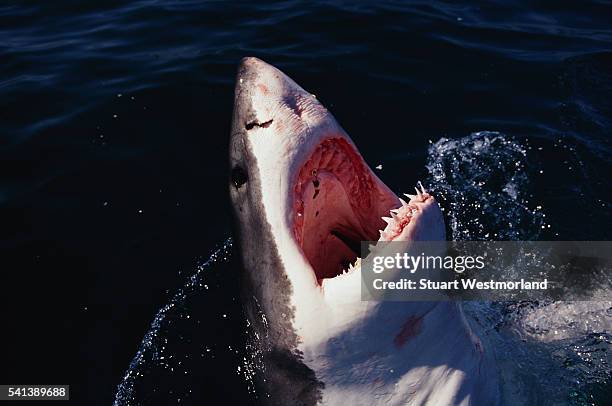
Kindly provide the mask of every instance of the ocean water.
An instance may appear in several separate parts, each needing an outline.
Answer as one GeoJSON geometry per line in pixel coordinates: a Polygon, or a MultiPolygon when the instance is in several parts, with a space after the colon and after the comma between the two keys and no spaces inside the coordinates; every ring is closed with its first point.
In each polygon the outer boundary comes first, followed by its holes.
{"type": "MultiPolygon", "coordinates": [[[[226,159],[236,66],[242,56],[257,56],[275,65],[320,99],[349,133],[371,166],[384,165],[378,174],[395,192],[409,191],[419,178],[439,196],[447,214],[449,234],[458,239],[607,240],[611,239],[612,4],[605,1],[557,2],[347,2],[287,1],[281,2],[131,1],[79,2],[59,0],[51,2],[24,1],[0,4],[0,246],[3,335],[1,381],[7,383],[69,383],[76,404],[186,404],[230,398],[240,404],[256,403],[249,377],[258,372],[257,357],[248,348],[248,327],[241,313],[231,254],[210,257],[231,236],[226,159]]],[[[584,307],[551,303],[472,305],[469,309],[501,351],[514,355],[502,364],[532,402],[556,404],[610,404],[610,306],[584,307]],[[575,325],[551,313],[591,322],[575,325]]]]}

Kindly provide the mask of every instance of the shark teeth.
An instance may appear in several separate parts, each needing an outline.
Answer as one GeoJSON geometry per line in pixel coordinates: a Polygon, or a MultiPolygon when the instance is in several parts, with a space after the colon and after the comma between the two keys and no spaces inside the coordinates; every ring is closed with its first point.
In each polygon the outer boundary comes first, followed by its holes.
{"type": "Polygon", "coordinates": [[[418,180],[416,188],[415,186],[416,195],[405,193],[404,194],[410,201],[414,200],[414,199],[422,201],[424,200],[426,196],[423,196],[428,193],[422,184],[420,180],[419,182],[418,180]]]}
{"type": "Polygon", "coordinates": [[[349,263],[348,269],[343,269],[343,273],[341,274],[345,275],[350,273],[360,268],[361,262],[361,258],[359,257],[357,257],[354,263],[349,263]]]}
{"type": "Polygon", "coordinates": [[[360,267],[361,262],[361,258],[359,257],[357,257],[354,263],[349,264],[349,272],[354,270],[360,267]]]}
{"type": "MultiPolygon", "coordinates": [[[[380,236],[379,241],[391,241],[400,235],[408,224],[419,211],[417,204],[424,201],[426,197],[423,193],[424,188],[421,187],[421,190],[415,188],[418,194],[416,195],[404,194],[411,200],[408,202],[401,198],[397,198],[401,204],[401,206],[395,209],[389,210],[389,216],[382,217],[382,219],[387,225],[383,230],[379,230],[380,236]]],[[[377,246],[374,245],[370,247],[370,251],[377,246]]]]}
{"type": "MultiPolygon", "coordinates": [[[[389,216],[381,217],[382,219],[387,225],[383,230],[379,230],[380,236],[379,240],[384,241],[389,241],[398,236],[412,219],[416,215],[419,213],[418,203],[423,203],[429,197],[421,181],[418,181],[416,188],[415,186],[416,195],[404,193],[404,196],[408,198],[408,203],[404,199],[397,197],[402,206],[391,210],[389,216]]],[[[371,246],[370,250],[374,248],[376,246],[371,246]]]]}

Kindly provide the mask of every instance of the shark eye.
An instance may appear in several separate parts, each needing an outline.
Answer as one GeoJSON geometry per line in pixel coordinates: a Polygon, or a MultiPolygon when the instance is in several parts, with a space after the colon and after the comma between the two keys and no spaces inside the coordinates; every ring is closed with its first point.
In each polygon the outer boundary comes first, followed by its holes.
{"type": "Polygon", "coordinates": [[[231,180],[234,186],[238,189],[248,181],[248,176],[246,172],[240,166],[236,165],[234,167],[231,172],[231,180]]]}

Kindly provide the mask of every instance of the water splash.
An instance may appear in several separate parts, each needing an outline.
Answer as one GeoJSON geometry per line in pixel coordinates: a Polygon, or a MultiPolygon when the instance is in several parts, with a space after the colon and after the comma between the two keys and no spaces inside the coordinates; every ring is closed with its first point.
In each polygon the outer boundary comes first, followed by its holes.
{"type": "Polygon", "coordinates": [[[225,241],[204,263],[198,265],[194,273],[171,297],[167,304],[158,311],[118,387],[113,404],[117,406],[146,404],[191,403],[204,398],[214,403],[216,397],[243,402],[253,393],[253,380],[258,369],[251,346],[247,341],[249,326],[242,312],[235,288],[238,279],[236,267],[232,262],[232,238],[225,241]],[[209,384],[216,379],[221,379],[228,387],[220,387],[217,394],[211,390],[216,386],[209,384]]]}
{"type": "MultiPolygon", "coordinates": [[[[592,302],[535,301],[507,302],[466,302],[464,307],[472,323],[476,323],[495,354],[503,383],[502,398],[504,404],[533,404],[602,405],[609,402],[612,385],[612,302],[600,299],[609,297],[609,293],[592,302]]],[[[451,238],[457,240],[535,240],[543,236],[542,231],[551,228],[542,204],[535,201],[537,187],[534,183],[537,176],[542,174],[542,169],[534,163],[541,148],[532,148],[526,140],[519,141],[509,136],[497,132],[483,131],[458,139],[441,139],[430,146],[427,167],[430,173],[429,187],[439,199],[449,223],[451,238]]],[[[557,180],[555,188],[571,190],[578,184],[588,184],[588,180],[571,178],[557,180]]],[[[570,148],[557,139],[550,148],[570,148]]]]}
{"type": "Polygon", "coordinates": [[[430,146],[427,167],[431,176],[429,186],[440,201],[451,229],[452,240],[523,240],[536,239],[545,223],[541,207],[533,202],[534,197],[529,190],[529,167],[527,159],[527,149],[523,144],[499,132],[481,131],[459,139],[442,138],[430,146]]]}

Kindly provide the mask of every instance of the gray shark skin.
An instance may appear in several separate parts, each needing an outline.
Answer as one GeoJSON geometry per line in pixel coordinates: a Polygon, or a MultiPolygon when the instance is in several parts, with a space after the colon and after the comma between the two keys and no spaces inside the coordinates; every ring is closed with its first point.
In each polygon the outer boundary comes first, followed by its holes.
{"type": "Polygon", "coordinates": [[[444,220],[435,199],[422,186],[405,201],[400,199],[372,172],[359,153],[357,147],[332,116],[316,99],[279,70],[256,58],[243,58],[238,70],[230,142],[230,195],[233,206],[237,242],[244,271],[243,294],[247,316],[256,336],[264,366],[256,376],[260,401],[272,405],[493,405],[499,402],[497,375],[492,358],[482,341],[469,325],[458,303],[451,302],[382,302],[362,301],[360,294],[360,260],[355,248],[361,240],[399,241],[409,247],[411,242],[445,240],[444,220]]]}

